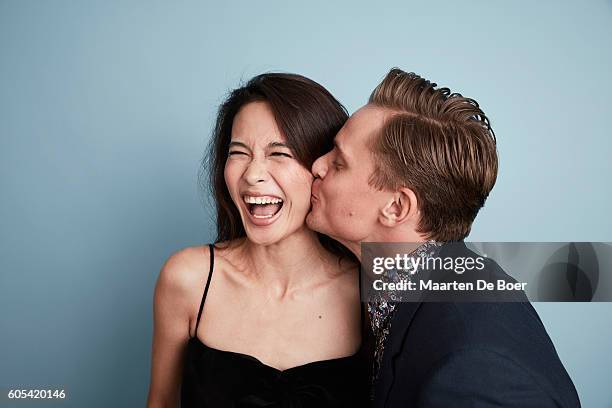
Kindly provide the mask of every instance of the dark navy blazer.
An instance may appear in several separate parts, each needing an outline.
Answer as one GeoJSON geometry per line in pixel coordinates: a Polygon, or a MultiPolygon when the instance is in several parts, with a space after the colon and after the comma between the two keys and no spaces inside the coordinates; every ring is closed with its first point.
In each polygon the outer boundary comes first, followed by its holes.
{"type": "MultiPolygon", "coordinates": [[[[538,407],[580,407],[577,391],[557,354],[553,344],[536,312],[529,302],[491,302],[487,303],[445,302],[400,303],[393,314],[374,397],[374,408],[438,407],[538,407]]],[[[489,276],[509,280],[509,276],[493,261],[487,260],[486,269],[489,276]]],[[[459,251],[456,244],[453,250],[456,256],[478,256],[461,243],[459,251]]]]}

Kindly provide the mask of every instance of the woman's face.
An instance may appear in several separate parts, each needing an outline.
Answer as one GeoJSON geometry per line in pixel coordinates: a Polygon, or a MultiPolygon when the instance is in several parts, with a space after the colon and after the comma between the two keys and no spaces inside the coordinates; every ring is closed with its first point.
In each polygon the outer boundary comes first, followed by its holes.
{"type": "Polygon", "coordinates": [[[279,129],[269,106],[266,102],[252,102],[242,107],[234,119],[227,160],[224,171],[225,181],[233,201],[238,209],[248,238],[257,244],[270,244],[275,243],[305,226],[304,221],[310,207],[311,186],[313,179],[312,174],[295,159],[292,151],[285,145],[286,141],[279,129]]]}

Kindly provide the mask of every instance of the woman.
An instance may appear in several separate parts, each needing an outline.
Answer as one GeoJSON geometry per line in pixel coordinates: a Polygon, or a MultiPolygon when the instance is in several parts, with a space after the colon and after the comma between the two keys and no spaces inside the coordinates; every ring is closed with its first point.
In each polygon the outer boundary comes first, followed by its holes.
{"type": "Polygon", "coordinates": [[[358,264],[339,244],[308,229],[304,222],[310,206],[312,176],[309,169],[316,158],[331,149],[335,134],[347,119],[346,111],[330,93],[317,83],[299,75],[270,73],[257,76],[242,87],[233,91],[220,107],[210,151],[210,178],[217,209],[217,244],[187,248],[171,256],[161,271],[155,291],[153,351],[148,407],[176,406],[180,397],[182,407],[261,407],[265,406],[344,407],[366,406],[367,402],[367,373],[360,354],[361,312],[359,294],[358,264]]]}

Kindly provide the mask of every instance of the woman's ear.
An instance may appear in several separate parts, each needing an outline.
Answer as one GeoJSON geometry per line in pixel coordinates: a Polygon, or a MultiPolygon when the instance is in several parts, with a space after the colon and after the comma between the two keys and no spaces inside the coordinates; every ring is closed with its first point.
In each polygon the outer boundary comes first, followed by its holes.
{"type": "Polygon", "coordinates": [[[416,194],[409,188],[402,187],[393,194],[388,202],[381,210],[379,216],[379,222],[386,227],[394,227],[409,221],[416,221],[416,217],[418,216],[418,204],[416,194]]]}

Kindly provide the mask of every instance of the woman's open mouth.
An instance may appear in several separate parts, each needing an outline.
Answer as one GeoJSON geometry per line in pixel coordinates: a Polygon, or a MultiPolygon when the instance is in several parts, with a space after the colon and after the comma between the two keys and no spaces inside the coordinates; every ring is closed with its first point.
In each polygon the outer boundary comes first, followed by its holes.
{"type": "Polygon", "coordinates": [[[257,225],[268,225],[275,221],[283,205],[283,200],[278,197],[272,196],[253,196],[245,195],[243,198],[252,221],[257,225]]]}

